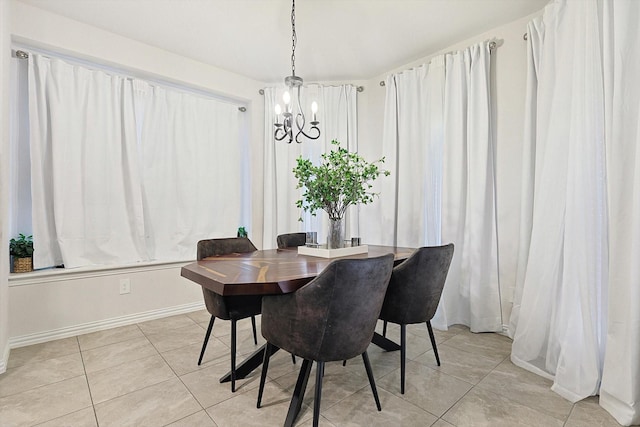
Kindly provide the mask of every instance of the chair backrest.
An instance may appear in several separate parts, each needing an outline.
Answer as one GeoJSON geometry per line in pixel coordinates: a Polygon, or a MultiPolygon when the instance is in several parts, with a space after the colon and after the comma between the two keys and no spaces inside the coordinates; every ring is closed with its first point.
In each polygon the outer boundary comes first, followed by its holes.
{"type": "MultiPolygon", "coordinates": [[[[221,296],[202,286],[203,296],[205,301],[205,305],[209,313],[219,318],[227,320],[232,319],[241,319],[252,315],[259,314],[261,309],[261,296],[221,296]]],[[[207,257],[228,255],[234,253],[246,253],[258,250],[248,238],[240,237],[241,238],[223,238],[202,240],[197,243],[197,259],[200,260],[207,257]]]]}
{"type": "Polygon", "coordinates": [[[279,249],[281,249],[289,247],[293,247],[304,246],[306,242],[306,233],[302,232],[297,233],[293,233],[283,234],[277,236],[277,245],[279,249]]]}
{"type": "Polygon", "coordinates": [[[381,319],[400,324],[420,323],[430,321],[434,315],[440,300],[454,251],[454,244],[448,244],[443,246],[423,247],[415,251],[412,255],[393,270],[380,316],[381,319]]]}
{"type": "Polygon", "coordinates": [[[309,360],[326,361],[344,360],[362,354],[369,345],[373,335],[393,266],[394,255],[390,254],[376,258],[356,259],[340,259],[333,262],[313,280],[294,293],[278,297],[263,297],[262,333],[267,340],[284,349],[309,360]]]}
{"type": "Polygon", "coordinates": [[[225,255],[235,253],[244,253],[256,251],[257,249],[248,238],[219,238],[215,239],[200,240],[197,245],[197,261],[207,257],[225,255]]]}

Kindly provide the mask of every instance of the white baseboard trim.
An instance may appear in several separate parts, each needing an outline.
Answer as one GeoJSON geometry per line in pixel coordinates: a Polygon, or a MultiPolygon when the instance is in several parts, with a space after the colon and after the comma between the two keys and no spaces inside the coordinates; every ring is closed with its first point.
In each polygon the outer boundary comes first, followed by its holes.
{"type": "Polygon", "coordinates": [[[10,351],[10,345],[8,342],[2,353],[2,356],[0,360],[0,374],[6,372],[8,366],[8,362],[10,351]]]}
{"type": "MultiPolygon", "coordinates": [[[[11,349],[45,342],[84,334],[147,321],[165,317],[197,311],[205,308],[204,302],[197,302],[138,313],[97,321],[41,332],[10,338],[6,351],[6,356],[8,361],[8,351],[11,349]]],[[[0,374],[2,371],[2,362],[0,360],[0,374]]]]}

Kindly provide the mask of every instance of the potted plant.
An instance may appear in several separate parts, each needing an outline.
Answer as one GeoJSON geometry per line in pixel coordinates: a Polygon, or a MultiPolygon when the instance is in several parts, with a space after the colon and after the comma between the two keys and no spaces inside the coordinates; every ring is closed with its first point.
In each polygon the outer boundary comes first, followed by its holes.
{"type": "Polygon", "coordinates": [[[321,155],[321,163],[316,166],[310,160],[299,157],[296,166],[293,170],[295,176],[298,180],[297,188],[305,188],[301,199],[296,201],[296,206],[304,211],[309,211],[315,216],[317,208],[327,212],[330,222],[327,243],[328,248],[338,248],[343,246],[344,238],[344,217],[349,206],[359,203],[366,204],[372,202],[377,193],[372,192],[372,182],[382,174],[387,176],[391,173],[386,170],[381,170],[378,165],[384,162],[384,157],[376,161],[369,163],[357,153],[351,152],[341,147],[337,139],[330,142],[337,148],[321,155]]]}
{"type": "Polygon", "coordinates": [[[34,251],[32,237],[31,235],[27,236],[23,234],[19,234],[19,237],[10,239],[10,254],[13,258],[13,271],[16,273],[28,272],[33,270],[32,256],[34,251]]]}

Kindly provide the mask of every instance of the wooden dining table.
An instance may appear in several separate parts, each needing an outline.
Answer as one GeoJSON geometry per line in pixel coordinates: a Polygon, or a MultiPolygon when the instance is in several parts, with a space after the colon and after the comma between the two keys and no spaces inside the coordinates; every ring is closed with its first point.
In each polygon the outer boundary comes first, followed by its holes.
{"type": "MultiPolygon", "coordinates": [[[[368,245],[368,253],[345,256],[341,258],[325,258],[298,254],[297,248],[262,250],[245,253],[235,253],[221,256],[205,258],[182,267],[181,272],[182,276],[222,296],[245,295],[276,295],[294,292],[312,280],[335,259],[352,259],[376,257],[392,253],[396,264],[405,260],[414,252],[414,248],[368,245]]],[[[262,363],[266,346],[263,345],[236,367],[236,379],[244,378],[262,363]]],[[[373,343],[389,351],[400,350],[400,345],[374,332],[373,343]]],[[[292,425],[299,409],[299,402],[294,402],[296,394],[295,391],[285,425],[292,425]]],[[[230,381],[231,373],[229,372],[220,378],[220,382],[230,381]]],[[[273,347],[275,352],[280,349],[273,347]]]]}

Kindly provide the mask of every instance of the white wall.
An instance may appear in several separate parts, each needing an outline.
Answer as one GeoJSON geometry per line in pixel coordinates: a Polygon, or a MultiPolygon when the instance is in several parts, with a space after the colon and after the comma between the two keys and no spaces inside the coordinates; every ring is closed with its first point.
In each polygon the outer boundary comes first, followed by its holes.
{"type": "Polygon", "coordinates": [[[0,58],[0,192],[0,373],[5,372],[9,353],[9,337],[10,333],[8,324],[9,314],[8,316],[9,301],[7,277],[9,273],[8,230],[8,196],[9,156],[9,75],[10,17],[10,3],[5,0],[0,0],[0,58]]]}
{"type": "MultiPolygon", "coordinates": [[[[203,306],[200,286],[180,277],[179,266],[150,268],[139,271],[124,269],[89,275],[80,272],[50,276],[34,273],[35,277],[12,275],[7,292],[7,245],[2,243],[0,281],[0,317],[0,348],[1,352],[9,334],[11,347],[20,346],[135,321],[195,309],[203,306]],[[119,295],[119,282],[121,278],[131,278],[131,294],[119,295]]],[[[2,14],[1,31],[2,47],[8,46],[8,5],[13,42],[63,53],[129,71],[138,76],[163,80],[202,89],[246,103],[249,126],[252,168],[251,193],[252,215],[251,224],[245,224],[255,245],[261,247],[262,219],[263,97],[257,92],[264,86],[260,82],[229,72],[77,22],[16,1],[0,0],[2,14]]],[[[4,176],[8,168],[2,164],[2,231],[6,228],[7,208],[4,176]]],[[[9,99],[5,61],[9,55],[2,55],[2,106],[9,99]]],[[[4,111],[0,110],[3,122],[0,148],[6,148],[7,141],[4,111]]],[[[0,234],[0,240],[5,243],[8,239],[5,234],[0,234]]],[[[229,230],[231,236],[236,230],[229,230]]]]}
{"type": "MultiPolygon", "coordinates": [[[[537,14],[534,14],[448,47],[435,54],[421,58],[378,76],[366,83],[368,90],[359,95],[359,147],[366,158],[375,158],[381,156],[385,93],[385,88],[378,84],[390,74],[423,64],[428,62],[430,57],[450,51],[460,50],[480,41],[491,39],[501,40],[502,44],[492,54],[493,85],[492,89],[495,102],[495,114],[497,194],[497,209],[498,219],[500,276],[503,312],[503,324],[507,324],[511,312],[516,273],[516,266],[519,234],[521,166],[526,70],[526,43],[523,39],[527,23],[537,14]]],[[[362,235],[379,233],[379,225],[371,224],[368,229],[362,231],[362,235]]],[[[378,206],[364,207],[372,212],[368,217],[376,217],[378,206]]]]}

